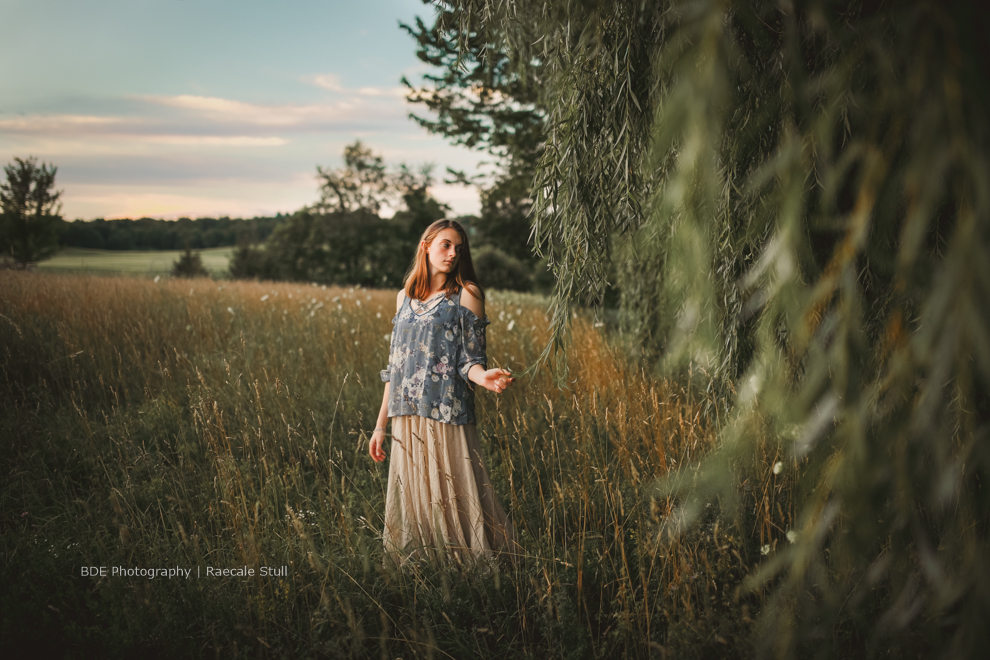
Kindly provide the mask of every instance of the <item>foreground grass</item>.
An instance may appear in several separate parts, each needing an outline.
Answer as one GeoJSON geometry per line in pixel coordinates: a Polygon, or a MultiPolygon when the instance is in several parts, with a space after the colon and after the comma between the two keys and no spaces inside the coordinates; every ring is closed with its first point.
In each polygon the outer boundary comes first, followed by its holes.
{"type": "MultiPolygon", "coordinates": [[[[545,373],[524,380],[500,398],[479,395],[479,427],[498,494],[512,516],[527,556],[517,568],[415,566],[397,573],[383,566],[379,537],[388,467],[372,464],[365,451],[380,399],[395,292],[331,289],[303,285],[100,278],[0,272],[0,448],[7,458],[1,496],[3,581],[0,653],[24,647],[74,656],[249,657],[731,657],[749,655],[749,616],[758,605],[755,596],[740,597],[737,586],[765,543],[786,525],[785,478],[771,474],[776,455],[762,456],[766,479],[747,486],[751,505],[735,526],[709,516],[708,524],[687,535],[670,531],[674,502],[657,494],[654,481],[708,451],[714,436],[702,422],[701,404],[668,383],[652,381],[618,355],[586,320],[575,318],[568,390],[554,389],[545,373]],[[193,569],[192,579],[81,576],[85,566],[193,569]],[[287,577],[197,578],[196,569],[284,566],[287,577]]],[[[491,361],[518,370],[534,360],[547,337],[542,300],[494,293],[488,303],[491,361]]]]}
{"type": "MultiPolygon", "coordinates": [[[[184,251],[180,250],[148,251],[121,251],[78,248],[63,248],[53,257],[37,264],[37,269],[44,272],[67,274],[72,273],[145,275],[150,276],[170,274],[173,265],[184,251]]],[[[221,247],[194,251],[200,254],[205,268],[215,277],[225,276],[234,247],[221,247]]]]}

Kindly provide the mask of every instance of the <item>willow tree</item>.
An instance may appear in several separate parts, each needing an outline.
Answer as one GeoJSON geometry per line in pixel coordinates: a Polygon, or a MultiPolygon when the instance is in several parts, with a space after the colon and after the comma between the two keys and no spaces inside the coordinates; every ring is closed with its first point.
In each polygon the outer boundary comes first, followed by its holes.
{"type": "Polygon", "coordinates": [[[987,21],[966,2],[736,1],[544,0],[459,0],[445,3],[451,34],[482,35],[517,62],[540,63],[547,139],[534,184],[533,235],[552,262],[557,282],[552,305],[556,342],[562,343],[574,304],[601,302],[612,263],[622,292],[622,311],[646,358],[669,374],[702,373],[729,408],[719,421],[723,444],[683,497],[684,521],[690,522],[693,501],[719,496],[727,503],[741,475],[760,467],[747,458],[757,442],[776,442],[793,458],[780,468],[798,470],[799,524],[767,542],[771,555],[751,581],[771,594],[763,615],[762,649],[775,655],[833,654],[842,634],[862,635],[876,652],[938,653],[964,658],[989,645],[990,569],[990,191],[987,21]]]}

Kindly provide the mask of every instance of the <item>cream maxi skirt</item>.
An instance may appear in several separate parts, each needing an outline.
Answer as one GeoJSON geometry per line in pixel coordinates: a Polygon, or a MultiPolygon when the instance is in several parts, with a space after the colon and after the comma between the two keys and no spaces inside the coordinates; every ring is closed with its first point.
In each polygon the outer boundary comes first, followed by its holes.
{"type": "Polygon", "coordinates": [[[445,553],[458,562],[470,559],[506,558],[515,561],[519,553],[512,526],[494,494],[474,424],[452,425],[419,416],[400,416],[392,418],[392,442],[385,512],[384,547],[390,558],[400,564],[409,557],[419,555],[441,559],[445,553]]]}

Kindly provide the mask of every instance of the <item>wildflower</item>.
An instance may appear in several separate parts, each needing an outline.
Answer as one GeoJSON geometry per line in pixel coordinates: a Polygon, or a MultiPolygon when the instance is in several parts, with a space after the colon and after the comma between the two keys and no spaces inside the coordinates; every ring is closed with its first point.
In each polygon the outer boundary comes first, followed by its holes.
{"type": "Polygon", "coordinates": [[[798,533],[793,530],[788,530],[786,534],[786,539],[787,537],[788,542],[792,544],[796,542],[798,538],[798,533]]]}
{"type": "Polygon", "coordinates": [[[157,283],[159,282],[161,278],[160,275],[156,275],[153,281],[155,282],[153,283],[157,283]]]}
{"type": "Polygon", "coordinates": [[[767,544],[761,547],[761,555],[767,556],[770,552],[770,546],[771,545],[767,544]]]}
{"type": "Polygon", "coordinates": [[[263,302],[267,300],[269,298],[269,294],[266,294],[262,296],[260,300],[263,302]]]}
{"type": "Polygon", "coordinates": [[[510,321],[507,327],[507,330],[511,331],[513,329],[515,322],[514,318],[513,320],[510,321]]]}
{"type": "Polygon", "coordinates": [[[782,470],[783,466],[782,462],[779,461],[774,464],[773,469],[773,474],[778,475],[782,470]]]}

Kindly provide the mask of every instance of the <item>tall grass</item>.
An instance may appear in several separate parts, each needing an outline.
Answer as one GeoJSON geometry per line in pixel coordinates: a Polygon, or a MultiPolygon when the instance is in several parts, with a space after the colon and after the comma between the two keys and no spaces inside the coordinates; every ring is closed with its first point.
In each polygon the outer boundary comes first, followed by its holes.
{"type": "MultiPolygon", "coordinates": [[[[586,318],[574,318],[567,389],[556,389],[544,373],[523,379],[501,397],[479,395],[478,425],[495,486],[517,529],[526,558],[516,567],[414,565],[397,572],[384,566],[379,537],[388,469],[370,461],[365,450],[381,398],[395,292],[264,283],[119,279],[0,272],[0,446],[7,460],[2,489],[3,594],[0,650],[31,649],[67,654],[253,657],[537,657],[726,657],[749,655],[750,620],[760,596],[737,589],[751,566],[783,540],[791,520],[788,495],[792,476],[772,451],[754,458],[754,480],[739,485],[750,505],[729,520],[712,501],[707,524],[685,536],[677,526],[677,502],[657,494],[656,482],[710,450],[716,421],[703,415],[704,403],[688,391],[650,378],[623,357],[586,318]],[[192,579],[81,576],[84,566],[192,568],[192,579]],[[284,567],[287,577],[196,578],[196,568],[284,567]]],[[[545,301],[541,298],[493,293],[488,299],[490,363],[521,370],[535,361],[548,338],[545,301]]]]}

